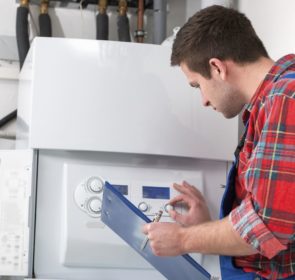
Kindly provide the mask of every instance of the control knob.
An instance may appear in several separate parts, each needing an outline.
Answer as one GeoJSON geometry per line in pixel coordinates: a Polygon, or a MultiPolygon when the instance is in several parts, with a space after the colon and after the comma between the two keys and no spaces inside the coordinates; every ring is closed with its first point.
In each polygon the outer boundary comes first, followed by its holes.
{"type": "Polygon", "coordinates": [[[99,214],[101,211],[102,203],[100,199],[95,197],[95,198],[90,199],[89,204],[88,202],[88,207],[91,212],[97,214],[99,214]]]}
{"type": "Polygon", "coordinates": [[[146,202],[140,202],[138,206],[138,207],[142,212],[146,212],[148,210],[148,206],[146,202]]]}
{"type": "Polygon", "coordinates": [[[98,177],[90,177],[87,181],[87,186],[89,190],[94,192],[97,193],[101,192],[103,188],[104,184],[104,182],[98,177]]]}

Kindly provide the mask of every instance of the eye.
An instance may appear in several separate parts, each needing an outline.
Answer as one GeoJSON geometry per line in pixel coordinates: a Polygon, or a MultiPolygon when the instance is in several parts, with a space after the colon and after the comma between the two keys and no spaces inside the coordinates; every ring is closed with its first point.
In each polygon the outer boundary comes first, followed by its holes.
{"type": "Polygon", "coordinates": [[[197,83],[190,83],[191,87],[198,89],[200,88],[200,85],[197,83]]]}

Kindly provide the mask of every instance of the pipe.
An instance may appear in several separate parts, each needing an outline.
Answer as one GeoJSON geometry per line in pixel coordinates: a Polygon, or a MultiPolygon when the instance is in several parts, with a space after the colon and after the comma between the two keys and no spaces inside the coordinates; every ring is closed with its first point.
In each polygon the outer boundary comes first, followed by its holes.
{"type": "Polygon", "coordinates": [[[4,117],[0,120],[0,128],[4,126],[9,122],[17,117],[17,110],[15,110],[13,111],[4,117]]]}
{"type": "Polygon", "coordinates": [[[6,131],[0,130],[0,137],[1,139],[16,140],[16,133],[11,131],[6,131]]]}
{"type": "Polygon", "coordinates": [[[119,0],[119,13],[117,21],[118,33],[118,35],[119,41],[130,42],[131,42],[130,31],[129,20],[127,16],[127,1],[125,0],[119,0]]]}
{"type": "Polygon", "coordinates": [[[17,9],[16,22],[16,36],[18,51],[19,57],[20,69],[21,69],[25,60],[25,59],[30,47],[29,36],[29,29],[28,31],[29,26],[28,22],[29,8],[29,0],[20,0],[20,5],[17,9]]]}
{"type": "Polygon", "coordinates": [[[101,40],[108,40],[108,36],[109,22],[108,16],[106,12],[107,8],[107,0],[99,0],[98,7],[98,11],[99,11],[96,18],[97,29],[95,30],[97,31],[96,35],[96,39],[101,40]]]}
{"type": "Polygon", "coordinates": [[[49,17],[48,11],[49,1],[47,0],[42,0],[40,4],[39,24],[40,30],[40,36],[43,37],[52,37],[52,33],[51,22],[50,15],[49,17]]]}
{"type": "Polygon", "coordinates": [[[154,44],[160,44],[166,39],[167,33],[166,28],[167,30],[167,0],[154,0],[154,13],[153,20],[154,24],[153,41],[154,44]]]}
{"type": "Polygon", "coordinates": [[[137,29],[135,32],[135,37],[137,42],[139,43],[143,43],[145,34],[145,32],[143,28],[144,24],[144,0],[138,0],[138,4],[137,19],[137,29]]]}

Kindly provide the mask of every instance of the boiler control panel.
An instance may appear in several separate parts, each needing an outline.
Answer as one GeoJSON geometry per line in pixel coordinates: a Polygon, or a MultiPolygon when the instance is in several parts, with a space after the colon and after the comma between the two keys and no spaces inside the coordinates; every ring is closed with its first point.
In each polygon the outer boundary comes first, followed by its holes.
{"type": "MultiPolygon", "coordinates": [[[[107,181],[113,186],[147,216],[153,217],[156,212],[163,209],[163,217],[169,217],[169,210],[173,207],[169,204],[169,200],[173,197],[177,195],[177,192],[172,188],[173,182],[139,181],[120,181],[110,179],[107,181]]],[[[84,179],[77,187],[74,194],[74,198],[77,206],[91,217],[100,217],[102,206],[102,198],[105,179],[98,175],[94,175],[84,179]]],[[[177,206],[177,211],[180,212],[184,211],[181,206],[177,206]]]]}

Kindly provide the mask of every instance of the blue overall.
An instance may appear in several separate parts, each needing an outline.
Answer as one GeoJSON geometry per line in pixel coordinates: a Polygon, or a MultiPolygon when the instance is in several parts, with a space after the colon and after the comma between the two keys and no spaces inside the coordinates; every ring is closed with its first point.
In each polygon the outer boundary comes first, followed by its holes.
{"type": "MultiPolygon", "coordinates": [[[[239,144],[235,152],[235,160],[232,166],[228,175],[224,194],[222,199],[220,213],[220,219],[224,218],[224,217],[228,216],[232,209],[232,207],[235,197],[235,181],[237,170],[237,164],[239,160],[239,154],[244,144],[248,126],[247,123],[245,130],[244,135],[243,135],[239,144]]],[[[221,270],[222,280],[257,280],[266,279],[253,272],[253,273],[244,272],[241,268],[235,267],[233,263],[233,258],[229,256],[220,256],[220,264],[221,270]]],[[[295,73],[288,74],[280,78],[291,78],[295,79],[295,73]]],[[[295,280],[295,275],[283,279],[290,280],[295,280]]]]}

